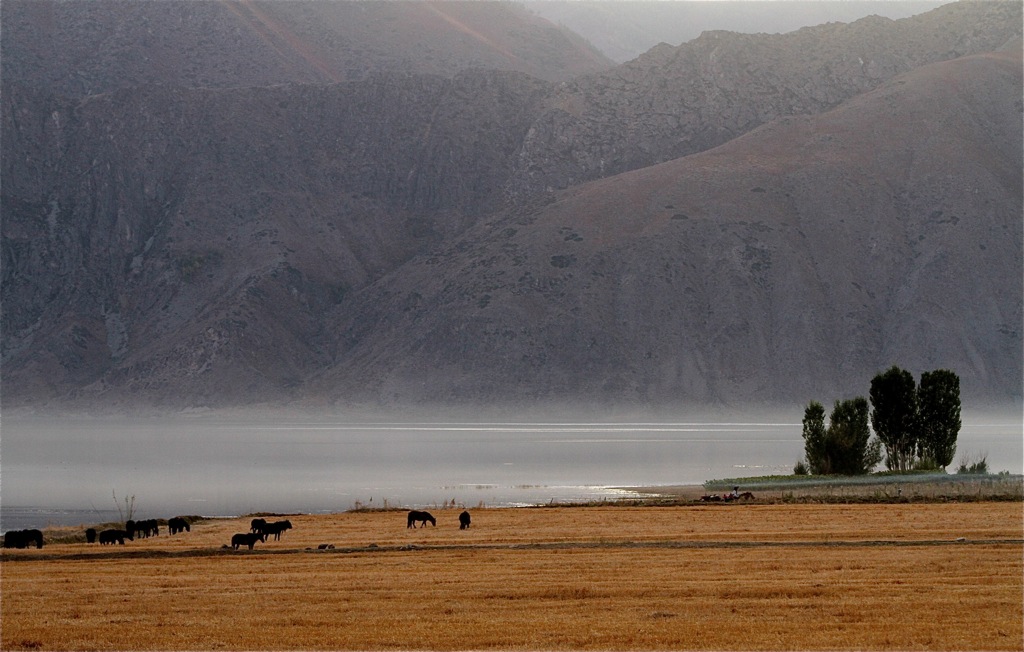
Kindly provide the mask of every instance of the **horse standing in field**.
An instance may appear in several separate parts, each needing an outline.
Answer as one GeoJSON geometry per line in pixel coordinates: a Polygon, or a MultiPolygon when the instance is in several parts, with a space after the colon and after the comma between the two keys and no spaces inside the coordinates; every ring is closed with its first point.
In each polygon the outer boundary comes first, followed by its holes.
{"type": "Polygon", "coordinates": [[[234,550],[238,550],[240,545],[246,545],[249,550],[253,550],[254,546],[257,541],[261,542],[265,542],[265,535],[262,533],[239,533],[232,536],[231,545],[234,550]]]}
{"type": "Polygon", "coordinates": [[[137,522],[136,527],[142,532],[144,537],[147,538],[150,536],[159,536],[159,523],[157,519],[149,519],[143,521],[137,522]]]}
{"type": "Polygon", "coordinates": [[[429,512],[412,510],[408,513],[407,522],[407,528],[416,528],[416,523],[421,522],[424,528],[428,520],[433,526],[436,526],[436,519],[429,512]]]}
{"type": "Polygon", "coordinates": [[[185,531],[190,531],[190,525],[186,519],[182,517],[174,517],[168,520],[168,530],[170,535],[185,531]]]}
{"type": "Polygon", "coordinates": [[[267,536],[273,535],[275,540],[280,540],[281,534],[284,531],[288,529],[292,529],[292,526],[289,520],[284,520],[266,524],[263,530],[263,534],[267,536]]]}
{"type": "Polygon", "coordinates": [[[91,544],[96,542],[97,533],[94,528],[87,528],[85,532],[87,543],[91,544]]]}
{"type": "Polygon", "coordinates": [[[470,527],[471,519],[470,515],[467,511],[463,511],[459,516],[460,530],[466,529],[470,527]]]}
{"type": "Polygon", "coordinates": [[[251,522],[250,532],[255,533],[263,533],[267,526],[267,521],[262,518],[254,518],[251,522]]]}
{"type": "Polygon", "coordinates": [[[108,529],[99,533],[99,543],[102,545],[108,544],[112,545],[117,544],[124,545],[124,539],[134,540],[133,534],[125,530],[108,529]]]}

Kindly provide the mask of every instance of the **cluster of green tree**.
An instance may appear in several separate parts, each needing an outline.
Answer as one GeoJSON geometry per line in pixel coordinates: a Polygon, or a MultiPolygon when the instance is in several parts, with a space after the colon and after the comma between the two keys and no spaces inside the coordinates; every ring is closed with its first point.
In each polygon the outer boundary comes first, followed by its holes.
{"type": "Polygon", "coordinates": [[[806,460],[797,463],[794,473],[857,475],[871,472],[884,459],[888,469],[899,471],[927,469],[944,469],[952,462],[961,425],[961,409],[959,377],[949,369],[923,372],[919,386],[908,371],[895,366],[877,375],[870,384],[870,413],[867,399],[862,397],[836,402],[826,428],[824,406],[812,400],[804,411],[803,428],[806,460]]]}

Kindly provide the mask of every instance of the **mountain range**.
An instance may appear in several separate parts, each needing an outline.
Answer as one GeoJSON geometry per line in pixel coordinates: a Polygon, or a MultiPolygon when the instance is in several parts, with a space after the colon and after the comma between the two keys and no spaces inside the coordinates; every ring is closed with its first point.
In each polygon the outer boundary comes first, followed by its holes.
{"type": "Polygon", "coordinates": [[[132,2],[127,16],[102,1],[4,0],[2,132],[3,406],[31,409],[276,405],[423,404],[723,405],[807,402],[864,393],[872,375],[895,363],[915,371],[954,368],[971,401],[1020,401],[1022,380],[1022,122],[1021,2],[960,2],[898,20],[874,17],[771,35],[709,32],[677,46],[662,45],[618,66],[583,39],[510,2],[132,2]]]}

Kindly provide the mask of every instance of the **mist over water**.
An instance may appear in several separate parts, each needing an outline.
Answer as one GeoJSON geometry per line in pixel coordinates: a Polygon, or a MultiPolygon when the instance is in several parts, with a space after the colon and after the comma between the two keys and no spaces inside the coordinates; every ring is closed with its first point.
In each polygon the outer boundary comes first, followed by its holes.
{"type": "MultiPolygon", "coordinates": [[[[164,518],[178,514],[235,515],[257,512],[335,512],[363,506],[430,506],[452,501],[470,506],[498,506],[566,502],[622,495],[621,487],[703,483],[710,479],[787,474],[803,453],[800,420],[750,415],[734,419],[676,419],[651,422],[571,419],[509,421],[362,419],[285,417],[229,418],[211,416],[114,420],[39,418],[4,418],[0,488],[5,529],[27,507],[48,512],[48,521],[74,524],[82,511],[105,517],[115,514],[125,497],[134,495],[137,518],[164,518]]],[[[1024,472],[1020,416],[965,413],[954,469],[963,458],[986,457],[991,471],[1024,472]]]]}

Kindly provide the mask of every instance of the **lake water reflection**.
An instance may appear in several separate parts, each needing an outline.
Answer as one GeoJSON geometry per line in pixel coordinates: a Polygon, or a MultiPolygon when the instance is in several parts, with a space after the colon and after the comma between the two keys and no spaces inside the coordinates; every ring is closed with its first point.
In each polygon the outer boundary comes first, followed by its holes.
{"type": "MultiPolygon", "coordinates": [[[[179,514],[233,515],[257,512],[342,512],[358,505],[427,506],[453,501],[470,506],[501,506],[573,501],[621,495],[616,487],[703,483],[708,479],[789,473],[804,451],[799,422],[778,419],[684,420],[657,422],[561,420],[522,422],[363,421],[326,418],[269,418],[251,420],[204,417],[126,421],[27,418],[3,419],[1,498],[6,522],[11,523],[15,508],[32,507],[53,510],[72,510],[72,521],[80,510],[110,512],[114,496],[134,495],[136,512],[141,519],[179,514]]],[[[968,455],[986,455],[991,469],[1023,472],[1020,419],[971,420],[966,417],[959,448],[968,455]]]]}

